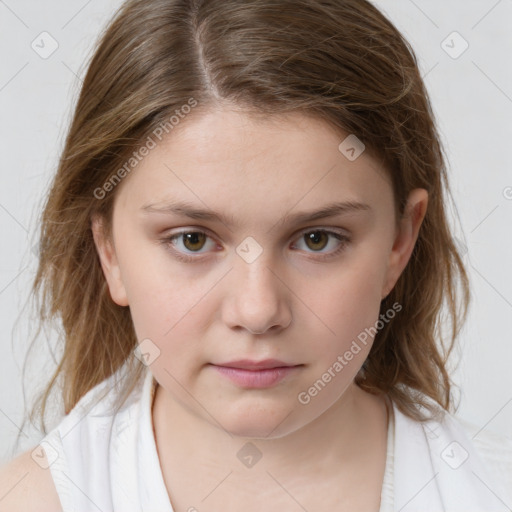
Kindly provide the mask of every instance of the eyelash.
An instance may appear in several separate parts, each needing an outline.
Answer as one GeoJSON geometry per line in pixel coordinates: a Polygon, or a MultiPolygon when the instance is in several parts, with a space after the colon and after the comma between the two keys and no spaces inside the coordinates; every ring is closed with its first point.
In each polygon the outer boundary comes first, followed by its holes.
{"type": "MultiPolygon", "coordinates": [[[[175,250],[172,246],[175,239],[185,234],[197,233],[206,235],[209,239],[210,237],[207,232],[200,230],[193,230],[189,229],[180,231],[162,239],[161,242],[167,249],[171,251],[177,260],[188,263],[197,262],[203,258],[196,256],[188,256],[179,251],[175,250]]],[[[326,255],[322,255],[316,259],[323,261],[334,257],[341,253],[346,247],[350,241],[349,237],[338,232],[320,228],[316,229],[307,229],[300,232],[299,237],[300,238],[307,234],[316,233],[325,233],[332,236],[340,242],[339,247],[332,252],[326,255]]]]}

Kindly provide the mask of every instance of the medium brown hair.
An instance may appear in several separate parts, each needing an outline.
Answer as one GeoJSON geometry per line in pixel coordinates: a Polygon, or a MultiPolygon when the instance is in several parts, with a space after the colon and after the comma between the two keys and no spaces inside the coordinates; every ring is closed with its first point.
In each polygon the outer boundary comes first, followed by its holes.
{"type": "Polygon", "coordinates": [[[356,383],[367,392],[388,394],[402,412],[422,422],[426,417],[418,407],[419,403],[436,415],[439,406],[450,411],[453,400],[447,362],[467,312],[470,297],[467,275],[450,231],[445,208],[450,194],[443,151],[428,96],[412,48],[390,21],[367,0],[131,0],[124,3],[102,35],[88,67],[59,164],[42,212],[40,239],[40,260],[32,292],[42,297],[39,312],[41,325],[56,319],[62,323],[62,355],[54,375],[32,411],[32,419],[39,405],[42,429],[50,391],[59,381],[66,414],[86,392],[125,365],[127,372],[120,404],[143,375],[145,367],[132,356],[137,343],[129,308],[116,305],[110,296],[91,233],[91,219],[98,214],[104,221],[107,235],[111,235],[112,208],[119,186],[98,200],[93,192],[104,185],[144,140],[192,98],[198,103],[190,118],[215,106],[230,103],[253,113],[267,116],[297,112],[312,115],[344,133],[355,134],[379,160],[392,182],[397,218],[403,214],[407,195],[414,188],[425,188],[430,196],[427,210],[411,259],[392,291],[381,303],[382,313],[398,302],[403,309],[377,333],[363,371],[356,376],[356,383]],[[448,321],[450,328],[447,337],[440,327],[448,321]]]}

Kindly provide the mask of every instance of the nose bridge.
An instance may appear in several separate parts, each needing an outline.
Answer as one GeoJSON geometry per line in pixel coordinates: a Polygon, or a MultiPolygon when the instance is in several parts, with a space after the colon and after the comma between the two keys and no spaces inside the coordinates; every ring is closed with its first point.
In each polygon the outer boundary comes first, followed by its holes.
{"type": "Polygon", "coordinates": [[[271,302],[275,301],[280,291],[280,283],[275,274],[275,271],[271,271],[273,264],[273,259],[270,251],[263,251],[252,260],[247,260],[242,256],[237,259],[235,266],[235,274],[240,296],[251,302],[251,299],[255,301],[263,300],[271,302]]]}
{"type": "Polygon", "coordinates": [[[286,327],[291,321],[289,306],[286,302],[285,292],[286,288],[277,276],[271,251],[263,250],[262,246],[257,246],[254,240],[247,240],[238,246],[231,279],[234,280],[234,286],[231,281],[229,294],[231,298],[227,307],[227,316],[225,320],[232,326],[238,325],[246,328],[253,332],[262,332],[276,325],[286,327]]]}

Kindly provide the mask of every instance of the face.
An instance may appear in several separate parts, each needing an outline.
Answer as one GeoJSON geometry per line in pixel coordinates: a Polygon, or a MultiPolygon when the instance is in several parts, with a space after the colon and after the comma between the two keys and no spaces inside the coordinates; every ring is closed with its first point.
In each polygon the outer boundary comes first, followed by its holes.
{"type": "Polygon", "coordinates": [[[352,162],[337,148],[348,134],[339,134],[323,121],[298,114],[261,120],[239,111],[224,109],[187,119],[145,157],[118,187],[114,206],[112,243],[101,236],[100,223],[93,222],[94,236],[112,298],[119,305],[129,306],[139,342],[152,372],[166,396],[184,412],[235,435],[254,438],[284,436],[316,420],[351,393],[355,386],[353,381],[370,350],[382,299],[390,292],[410,256],[426,206],[426,192],[419,189],[410,194],[408,219],[396,223],[392,188],[385,171],[365,152],[352,162]],[[279,360],[266,366],[290,366],[286,369],[254,370],[234,361],[257,361],[279,360]],[[311,213],[339,203],[328,216],[313,218],[311,213]]]}

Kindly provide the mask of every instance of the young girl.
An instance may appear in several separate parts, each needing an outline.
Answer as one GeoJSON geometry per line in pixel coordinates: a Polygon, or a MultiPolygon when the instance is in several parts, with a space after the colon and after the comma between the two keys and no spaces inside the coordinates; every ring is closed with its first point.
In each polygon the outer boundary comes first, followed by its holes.
{"type": "Polygon", "coordinates": [[[64,329],[64,353],[42,399],[41,419],[52,387],[60,385],[66,414],[34,449],[19,456],[3,470],[0,480],[0,510],[153,512],[260,511],[504,511],[512,508],[512,443],[483,432],[453,416],[451,384],[446,365],[468,308],[469,292],[466,273],[449,229],[445,211],[449,190],[441,145],[413,51],[394,26],[366,0],[130,0],[124,4],[103,36],[88,69],[60,163],[42,216],[40,261],[33,292],[42,292],[41,319],[60,319],[64,329]],[[441,335],[442,308],[447,307],[450,336],[441,335]]]}

